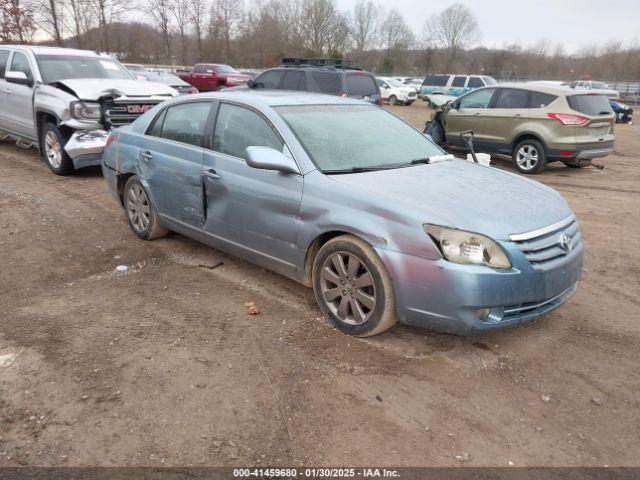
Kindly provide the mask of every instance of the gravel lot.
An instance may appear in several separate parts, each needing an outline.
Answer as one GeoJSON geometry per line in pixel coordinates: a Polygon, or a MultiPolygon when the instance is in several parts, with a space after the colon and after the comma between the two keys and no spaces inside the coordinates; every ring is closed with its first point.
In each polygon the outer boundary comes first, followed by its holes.
{"type": "MultiPolygon", "coordinates": [[[[24,151],[7,142],[0,144],[0,366],[0,465],[106,466],[259,465],[455,466],[479,465],[640,466],[640,126],[617,125],[616,154],[604,160],[605,168],[575,170],[555,165],[535,178],[561,191],[579,217],[586,242],[585,269],[579,291],[566,306],[531,325],[472,338],[461,338],[400,326],[380,336],[363,340],[343,336],[322,319],[310,289],[175,234],[161,240],[146,243],[134,237],[96,168],[65,179],[52,175],[33,149],[24,151]],[[248,317],[244,303],[254,301],[263,313],[248,317]],[[225,264],[213,270],[204,267],[221,261],[225,264]],[[128,265],[126,272],[116,272],[116,265],[128,265]]],[[[422,127],[428,112],[423,101],[393,110],[422,127]]],[[[512,170],[507,161],[497,167],[512,170]]]]}

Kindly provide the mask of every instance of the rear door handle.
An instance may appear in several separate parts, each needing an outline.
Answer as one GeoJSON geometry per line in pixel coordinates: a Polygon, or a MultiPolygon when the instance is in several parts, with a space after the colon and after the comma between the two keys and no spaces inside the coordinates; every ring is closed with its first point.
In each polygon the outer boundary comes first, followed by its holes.
{"type": "Polygon", "coordinates": [[[147,151],[148,152],[140,152],[139,157],[143,160],[149,162],[153,157],[151,153],[147,151]]]}
{"type": "Polygon", "coordinates": [[[215,179],[220,179],[220,177],[214,169],[207,169],[203,171],[203,175],[210,178],[215,179]]]}

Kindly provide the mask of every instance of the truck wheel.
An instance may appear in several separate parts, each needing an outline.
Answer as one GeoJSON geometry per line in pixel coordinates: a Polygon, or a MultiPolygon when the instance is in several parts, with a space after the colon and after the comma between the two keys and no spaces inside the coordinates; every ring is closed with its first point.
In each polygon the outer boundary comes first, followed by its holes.
{"type": "Polygon", "coordinates": [[[326,317],[342,332],[353,336],[366,337],[380,333],[392,327],[397,321],[394,290],[391,279],[384,265],[372,247],[362,240],[351,235],[342,235],[327,242],[319,251],[314,261],[312,278],[315,296],[320,308],[326,317]]]}
{"type": "Polygon", "coordinates": [[[147,240],[152,240],[167,235],[168,230],[160,226],[156,209],[144,187],[139,180],[138,176],[134,175],[128,179],[125,185],[123,193],[123,202],[126,214],[130,227],[139,238],[147,240]]]}
{"type": "Polygon", "coordinates": [[[52,172],[57,175],[66,176],[72,174],[74,170],[73,162],[64,149],[67,139],[56,125],[51,123],[46,123],[41,133],[42,148],[41,149],[43,158],[52,172]]]}
{"type": "Polygon", "coordinates": [[[512,157],[513,163],[517,170],[525,174],[533,174],[538,173],[543,170],[546,164],[546,154],[543,145],[538,140],[530,139],[525,139],[518,143],[515,147],[512,153],[512,157]]]}

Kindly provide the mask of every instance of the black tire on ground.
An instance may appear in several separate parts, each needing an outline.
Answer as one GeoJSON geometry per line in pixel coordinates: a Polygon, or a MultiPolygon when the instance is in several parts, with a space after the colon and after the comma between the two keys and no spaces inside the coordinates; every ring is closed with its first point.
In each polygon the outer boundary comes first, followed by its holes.
{"type": "Polygon", "coordinates": [[[41,149],[41,154],[45,162],[52,172],[57,175],[64,176],[70,175],[75,171],[72,160],[64,149],[64,147],[69,138],[53,123],[47,122],[42,129],[40,137],[41,149]]]}
{"type": "Polygon", "coordinates": [[[313,272],[313,290],[319,306],[326,317],[342,332],[353,336],[366,337],[380,333],[392,327],[397,321],[395,296],[392,281],[384,265],[372,247],[361,239],[351,235],[341,235],[324,244],[314,259],[313,272]],[[338,268],[336,261],[343,267],[338,268]],[[345,316],[342,320],[339,315],[345,316]]]}
{"type": "Polygon", "coordinates": [[[590,160],[575,160],[573,161],[565,161],[563,162],[567,167],[572,168],[581,168],[592,165],[590,160]]]}
{"type": "Polygon", "coordinates": [[[168,234],[168,230],[161,226],[158,221],[157,211],[150,198],[146,190],[139,180],[138,176],[134,175],[128,179],[125,185],[123,193],[123,204],[127,220],[133,232],[141,239],[150,240],[163,237],[168,234]]]}
{"type": "Polygon", "coordinates": [[[396,96],[395,95],[391,95],[388,100],[389,104],[392,105],[398,105],[398,100],[396,96]]]}
{"type": "Polygon", "coordinates": [[[512,154],[512,158],[513,164],[518,171],[525,174],[534,174],[538,173],[544,169],[546,165],[546,153],[543,145],[540,141],[533,139],[526,139],[519,142],[514,148],[512,154]]]}
{"type": "Polygon", "coordinates": [[[424,132],[430,135],[432,139],[437,145],[442,146],[445,144],[445,136],[443,127],[441,123],[437,120],[428,123],[426,127],[424,132]]]}

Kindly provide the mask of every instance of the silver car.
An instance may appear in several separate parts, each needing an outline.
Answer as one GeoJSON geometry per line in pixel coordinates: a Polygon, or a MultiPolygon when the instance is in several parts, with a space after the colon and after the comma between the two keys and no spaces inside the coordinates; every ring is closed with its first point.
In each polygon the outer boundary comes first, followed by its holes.
{"type": "Polygon", "coordinates": [[[142,239],[155,239],[172,230],[280,273],[313,288],[321,311],[344,333],[367,337],[390,328],[396,321],[463,335],[512,325],[537,318],[560,305],[575,292],[582,266],[583,244],[578,223],[563,198],[556,191],[524,177],[449,157],[427,137],[389,112],[361,101],[312,93],[246,90],[201,94],[167,101],[141,116],[134,124],[113,131],[103,157],[103,174],[117,200],[122,204],[133,232],[142,239]]]}

